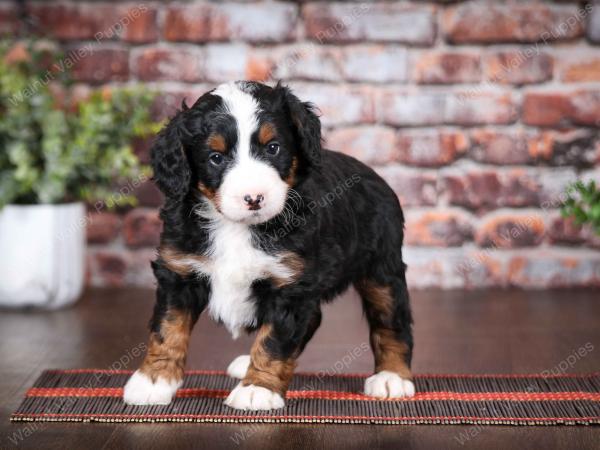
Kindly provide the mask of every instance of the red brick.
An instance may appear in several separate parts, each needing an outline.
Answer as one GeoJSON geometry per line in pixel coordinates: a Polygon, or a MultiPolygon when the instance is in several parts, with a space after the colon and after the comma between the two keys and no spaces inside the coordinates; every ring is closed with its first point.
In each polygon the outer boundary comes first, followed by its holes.
{"type": "Polygon", "coordinates": [[[561,127],[574,125],[595,126],[600,125],[600,90],[589,90],[584,89],[571,92],[562,91],[554,92],[530,92],[525,94],[523,105],[523,120],[527,125],[561,127]]]}
{"type": "Polygon", "coordinates": [[[464,133],[451,131],[419,131],[400,131],[398,141],[398,160],[406,164],[429,167],[435,167],[449,164],[465,153],[468,147],[468,139],[464,133]]]}
{"type": "Polygon", "coordinates": [[[442,23],[443,34],[449,42],[458,44],[465,43],[537,42],[546,42],[556,40],[568,40],[576,38],[583,34],[583,20],[586,14],[575,5],[546,5],[541,2],[528,3],[478,2],[471,1],[448,7],[444,13],[442,23]]]}
{"type": "Polygon", "coordinates": [[[442,176],[442,192],[447,196],[449,203],[453,205],[465,206],[471,209],[492,209],[505,206],[519,207],[524,206],[538,206],[540,185],[533,172],[521,169],[499,170],[479,170],[473,169],[465,171],[457,169],[452,169],[445,172],[442,176]]]}
{"type": "Polygon", "coordinates": [[[502,248],[511,248],[536,246],[540,244],[544,238],[545,228],[543,219],[537,213],[528,213],[498,213],[483,219],[483,222],[477,230],[475,237],[477,244],[483,247],[502,248]]]}
{"type": "Polygon", "coordinates": [[[70,40],[93,39],[97,33],[101,33],[107,30],[111,30],[113,25],[119,21],[119,15],[117,9],[114,5],[106,4],[49,4],[37,3],[29,6],[29,11],[32,17],[47,36],[65,40],[70,40]]]}
{"type": "Polygon", "coordinates": [[[122,40],[135,43],[146,43],[158,41],[159,36],[159,29],[157,20],[158,12],[155,7],[140,4],[130,8],[125,16],[130,18],[122,34],[122,40]]]}
{"type": "Polygon", "coordinates": [[[364,127],[358,127],[338,128],[326,135],[326,143],[328,148],[347,154],[356,158],[367,164],[374,165],[382,165],[396,160],[396,135],[393,129],[379,126],[372,126],[364,127]]]}
{"type": "Polygon", "coordinates": [[[472,228],[469,222],[469,218],[466,214],[454,211],[428,211],[422,212],[412,211],[408,211],[406,215],[406,221],[405,242],[407,245],[448,247],[455,246],[460,246],[472,239],[472,228]]]}
{"type": "Polygon", "coordinates": [[[425,5],[386,3],[373,3],[365,4],[316,2],[303,5],[302,14],[305,24],[307,37],[322,43],[358,42],[363,41],[396,42],[417,45],[430,45],[434,42],[436,34],[435,17],[435,8],[425,5]]]}
{"type": "Polygon", "coordinates": [[[5,34],[11,34],[17,32],[19,26],[19,22],[17,18],[17,13],[15,9],[13,4],[2,4],[0,7],[0,33],[5,34]]]}
{"type": "MultiPolygon", "coordinates": [[[[85,44],[85,45],[72,49],[67,57],[64,61],[75,61],[72,71],[73,79],[93,83],[100,83],[108,81],[126,81],[129,77],[129,54],[128,50],[120,48],[99,48],[93,44],[85,44]]],[[[68,67],[69,63],[65,63],[68,67]]]]}
{"type": "Polygon", "coordinates": [[[578,245],[584,243],[586,240],[586,231],[582,226],[576,225],[574,219],[570,218],[566,218],[559,216],[555,216],[551,222],[548,231],[548,238],[551,243],[557,244],[578,245]]]}
{"type": "Polygon", "coordinates": [[[167,10],[164,27],[164,35],[167,40],[176,41],[205,42],[209,41],[240,40],[252,42],[280,42],[290,40],[294,35],[295,24],[297,19],[297,7],[290,3],[283,3],[261,2],[248,4],[238,3],[179,5],[171,5],[167,10]]]}
{"type": "Polygon", "coordinates": [[[134,191],[134,195],[137,199],[140,206],[151,207],[158,207],[162,205],[164,201],[164,198],[161,192],[160,192],[153,181],[148,181],[143,183],[138,187],[134,191]]]}
{"type": "Polygon", "coordinates": [[[125,216],[123,230],[125,242],[129,247],[154,247],[158,245],[162,228],[162,223],[156,210],[152,209],[146,209],[138,208],[131,211],[125,216]]]}
{"type": "Polygon", "coordinates": [[[203,42],[214,40],[224,40],[226,36],[224,32],[215,27],[213,31],[213,16],[214,6],[209,4],[198,4],[194,5],[172,5],[168,8],[164,22],[163,34],[165,39],[171,41],[180,41],[203,42]]]}
{"type": "Polygon", "coordinates": [[[384,166],[375,168],[378,174],[389,184],[399,197],[400,201],[403,206],[431,206],[436,204],[437,200],[437,191],[436,189],[437,177],[434,173],[408,169],[399,166],[391,165],[384,166]]]}
{"type": "Polygon", "coordinates": [[[541,251],[534,253],[530,253],[513,257],[509,262],[508,273],[508,280],[511,286],[530,288],[558,288],[584,286],[600,286],[600,253],[592,254],[572,251],[567,257],[562,253],[550,251],[541,251]]]}
{"type": "Polygon", "coordinates": [[[430,91],[418,92],[394,89],[385,89],[380,92],[376,104],[378,108],[378,118],[384,123],[397,126],[418,126],[451,124],[460,125],[499,124],[506,124],[514,122],[517,117],[517,110],[515,106],[513,96],[509,93],[502,93],[481,91],[478,87],[471,91],[451,92],[430,91]]]}
{"type": "Polygon", "coordinates": [[[136,77],[144,81],[177,81],[192,82],[201,80],[203,77],[203,68],[201,65],[202,57],[199,49],[183,48],[174,48],[153,47],[133,50],[133,72],[136,77]]]}
{"type": "Polygon", "coordinates": [[[345,85],[302,83],[298,83],[291,86],[299,98],[306,101],[310,101],[317,105],[322,114],[321,121],[324,126],[341,125],[347,125],[363,123],[369,123],[374,121],[374,109],[372,94],[372,90],[368,87],[352,85],[345,85]]]}
{"type": "Polygon", "coordinates": [[[523,105],[523,121],[529,125],[546,126],[556,126],[564,123],[571,114],[572,109],[569,96],[562,92],[542,92],[538,93],[526,93],[523,105]]]}
{"type": "Polygon", "coordinates": [[[91,244],[106,244],[115,240],[119,234],[121,226],[121,220],[115,213],[100,213],[92,212],[88,214],[87,223],[87,241],[91,244]]]}
{"type": "Polygon", "coordinates": [[[514,84],[519,85],[544,82],[552,79],[554,63],[552,57],[545,53],[535,53],[540,51],[532,47],[528,47],[519,51],[507,51],[497,52],[489,55],[484,58],[484,71],[486,79],[493,83],[514,84]]]}
{"type": "Polygon", "coordinates": [[[566,82],[596,82],[600,81],[600,56],[597,54],[590,51],[572,56],[565,55],[561,60],[561,79],[566,82]]]}
{"type": "Polygon", "coordinates": [[[507,164],[536,164],[544,163],[556,166],[571,166],[583,167],[593,165],[598,159],[600,152],[597,146],[596,134],[592,130],[586,129],[559,131],[552,130],[536,132],[526,132],[521,129],[507,131],[509,130],[480,129],[472,131],[471,136],[473,144],[469,153],[471,158],[480,162],[502,165],[507,164]]]}
{"type": "Polygon", "coordinates": [[[463,83],[479,82],[481,78],[481,74],[480,59],[479,55],[472,53],[464,53],[441,51],[435,51],[433,52],[423,52],[416,55],[413,61],[413,80],[418,83],[423,84],[440,84],[463,83]]]}
{"type": "Polygon", "coordinates": [[[585,129],[578,130],[556,131],[543,131],[530,138],[528,146],[530,156],[534,161],[547,163],[558,166],[573,166],[578,167],[591,166],[598,160],[600,153],[600,149],[598,146],[597,134],[593,130],[585,129]]]}
{"type": "Polygon", "coordinates": [[[507,131],[499,130],[481,129],[472,131],[471,136],[472,147],[469,152],[470,156],[475,160],[481,162],[500,165],[509,164],[524,164],[532,162],[532,158],[528,151],[527,138],[523,131],[507,131]]]}
{"type": "Polygon", "coordinates": [[[99,286],[124,286],[126,273],[129,263],[126,253],[122,251],[102,250],[93,253],[92,260],[92,284],[99,286]]]}
{"type": "Polygon", "coordinates": [[[113,39],[121,35],[127,40],[134,42],[146,42],[156,39],[156,12],[155,8],[142,4],[138,5],[133,3],[121,5],[92,3],[74,4],[47,4],[37,3],[29,6],[30,13],[40,29],[48,36],[63,40],[74,40],[93,39],[100,41],[113,39]]]}

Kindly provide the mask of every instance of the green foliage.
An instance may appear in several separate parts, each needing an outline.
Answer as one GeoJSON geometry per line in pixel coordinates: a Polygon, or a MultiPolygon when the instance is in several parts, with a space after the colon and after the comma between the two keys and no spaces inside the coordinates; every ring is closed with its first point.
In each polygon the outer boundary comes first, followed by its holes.
{"type": "Polygon", "coordinates": [[[565,217],[573,217],[577,225],[590,224],[596,234],[600,235],[600,191],[597,187],[595,181],[591,180],[587,184],[581,181],[576,182],[568,189],[567,193],[568,197],[562,208],[562,215],[565,217]]]}
{"type": "MultiPolygon", "coordinates": [[[[26,52],[27,58],[18,62],[6,62],[10,45],[4,41],[0,46],[0,208],[7,204],[58,203],[72,201],[104,201],[112,205],[115,197],[112,192],[118,184],[148,175],[148,168],[141,166],[132,149],[134,139],[157,132],[161,125],[151,121],[149,110],[154,94],[142,88],[120,88],[105,92],[97,91],[71,109],[59,106],[59,102],[52,88],[60,87],[67,92],[68,77],[60,68],[57,55],[34,49],[31,44],[26,52]]],[[[119,203],[134,203],[133,197],[118,196],[119,203]]]]}

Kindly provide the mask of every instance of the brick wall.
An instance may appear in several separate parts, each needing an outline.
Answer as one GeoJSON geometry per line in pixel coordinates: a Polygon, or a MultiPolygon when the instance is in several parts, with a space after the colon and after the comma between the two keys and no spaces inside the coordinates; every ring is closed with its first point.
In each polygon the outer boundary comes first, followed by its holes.
{"type": "MultiPolygon", "coordinates": [[[[119,3],[97,2],[30,3],[29,14],[42,31],[69,50],[88,49],[75,63],[76,89],[84,94],[90,86],[131,82],[148,82],[162,92],[154,110],[159,117],[171,116],[184,96],[191,104],[199,94],[223,81],[235,79],[286,80],[303,99],[313,100],[320,108],[328,147],[354,155],[374,167],[398,193],[407,215],[406,252],[411,287],[559,286],[600,285],[600,239],[560,218],[558,210],[566,184],[578,177],[600,179],[600,3],[561,1],[429,1],[341,2],[235,2],[119,3]]],[[[161,197],[149,182],[134,181],[123,189],[137,192],[140,207],[118,213],[108,212],[101,206],[89,216],[89,282],[94,285],[152,285],[149,267],[161,226],[156,213],[161,197]]],[[[15,32],[18,28],[12,2],[0,3],[0,32],[15,32]]],[[[138,146],[141,157],[147,158],[147,144],[138,146]]]]}

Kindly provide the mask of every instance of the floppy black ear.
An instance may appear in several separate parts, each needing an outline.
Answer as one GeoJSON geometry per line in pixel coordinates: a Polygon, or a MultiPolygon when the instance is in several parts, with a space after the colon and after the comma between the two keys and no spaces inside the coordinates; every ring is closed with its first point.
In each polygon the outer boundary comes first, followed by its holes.
{"type": "Polygon", "coordinates": [[[316,113],[316,106],[309,102],[302,102],[293,94],[289,88],[278,84],[276,88],[283,90],[284,100],[287,106],[293,124],[301,141],[301,150],[308,162],[315,167],[319,167],[321,162],[322,145],[321,140],[321,124],[319,118],[316,113]]]}
{"type": "Polygon", "coordinates": [[[182,133],[185,133],[182,117],[184,111],[181,111],[172,119],[166,127],[161,130],[157,137],[151,150],[151,158],[154,175],[153,176],[154,181],[167,198],[178,200],[183,199],[188,192],[191,179],[191,172],[185,152],[182,140],[182,133]]]}

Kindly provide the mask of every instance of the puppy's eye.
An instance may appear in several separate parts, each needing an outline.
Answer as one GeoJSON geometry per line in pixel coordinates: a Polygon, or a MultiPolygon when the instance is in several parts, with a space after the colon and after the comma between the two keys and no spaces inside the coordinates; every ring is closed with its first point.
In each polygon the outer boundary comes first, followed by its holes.
{"type": "Polygon", "coordinates": [[[218,166],[224,161],[224,158],[222,154],[217,152],[214,152],[209,155],[209,160],[213,165],[218,166]]]}
{"type": "Polygon", "coordinates": [[[277,142],[273,142],[269,143],[266,149],[266,153],[271,156],[274,156],[278,154],[280,150],[280,144],[277,142]]]}

